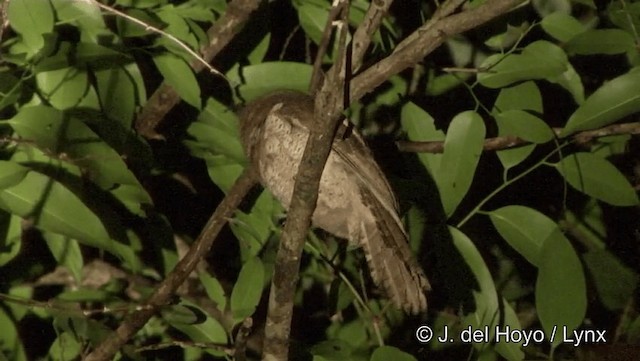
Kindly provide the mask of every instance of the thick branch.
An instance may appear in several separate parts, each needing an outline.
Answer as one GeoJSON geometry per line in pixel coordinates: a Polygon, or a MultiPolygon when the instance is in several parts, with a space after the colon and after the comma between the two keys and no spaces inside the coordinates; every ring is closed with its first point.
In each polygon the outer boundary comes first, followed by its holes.
{"type": "MultiPolygon", "coordinates": [[[[523,0],[488,0],[486,3],[474,9],[469,10],[440,19],[436,21],[431,21],[421,27],[400,43],[392,54],[361,73],[352,80],[351,101],[355,101],[374,89],[392,76],[416,64],[438,47],[449,37],[474,28],[508,12],[521,3],[523,0]]],[[[447,7],[447,11],[451,8],[447,7]]]]}
{"type": "MultiPolygon", "coordinates": [[[[232,0],[227,6],[225,13],[219,18],[207,32],[210,40],[208,45],[201,49],[202,56],[209,63],[242,29],[252,12],[256,10],[260,4],[260,0],[232,0]]],[[[138,133],[147,138],[154,139],[158,139],[162,137],[156,132],[156,127],[168,112],[176,105],[180,102],[180,98],[176,91],[164,81],[148,100],[139,114],[135,123],[135,127],[138,133]]],[[[199,73],[206,66],[195,59],[190,64],[195,71],[199,73]]]]}
{"type": "Polygon", "coordinates": [[[315,98],[315,117],[298,170],[290,207],[277,256],[271,287],[265,333],[265,338],[262,361],[288,361],[289,341],[295,291],[297,286],[301,255],[317,200],[321,176],[332,146],[334,135],[343,109],[342,98],[344,79],[344,72],[348,9],[346,0],[342,0],[336,5],[342,8],[342,20],[337,26],[340,47],[336,59],[340,59],[329,71],[320,91],[315,98]]]}
{"type": "MultiPolygon", "coordinates": [[[[631,134],[640,134],[640,122],[631,123],[615,124],[598,129],[580,132],[572,136],[573,139],[576,144],[586,144],[597,138],[614,135],[631,134]]],[[[429,142],[407,141],[397,141],[397,146],[400,151],[405,152],[436,153],[442,153],[444,149],[444,142],[434,141],[429,142]]],[[[505,136],[485,139],[483,150],[486,151],[500,150],[532,143],[514,136],[505,136]]],[[[557,136],[562,132],[562,128],[552,128],[557,136]]]]}
{"type": "Polygon", "coordinates": [[[199,236],[190,248],[188,252],[178,263],[174,269],[163,282],[158,285],[151,296],[147,301],[145,307],[128,315],[118,328],[86,357],[84,361],[104,361],[111,360],[115,354],[137,331],[141,329],[156,312],[159,307],[167,304],[178,288],[195,268],[199,261],[207,254],[218,234],[231,216],[246,194],[256,183],[257,178],[252,169],[246,171],[239,177],[227,195],[216,209],[199,236]]]}

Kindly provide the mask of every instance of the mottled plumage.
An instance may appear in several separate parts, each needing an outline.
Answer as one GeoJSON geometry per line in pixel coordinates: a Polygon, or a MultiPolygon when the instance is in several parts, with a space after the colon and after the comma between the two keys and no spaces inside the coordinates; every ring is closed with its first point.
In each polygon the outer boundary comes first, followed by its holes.
{"type": "MultiPolygon", "coordinates": [[[[316,210],[312,218],[313,225],[362,247],[365,253],[374,282],[383,289],[395,305],[410,313],[416,313],[426,310],[427,304],[425,293],[430,287],[427,279],[411,252],[407,240],[407,236],[398,215],[395,197],[384,175],[375,162],[370,152],[356,131],[348,133],[343,139],[335,140],[321,179],[316,210]]],[[[248,157],[259,172],[262,184],[288,209],[292,195],[295,175],[309,134],[308,127],[313,121],[313,98],[298,92],[285,91],[271,94],[249,103],[240,113],[242,142],[248,157]]]]}

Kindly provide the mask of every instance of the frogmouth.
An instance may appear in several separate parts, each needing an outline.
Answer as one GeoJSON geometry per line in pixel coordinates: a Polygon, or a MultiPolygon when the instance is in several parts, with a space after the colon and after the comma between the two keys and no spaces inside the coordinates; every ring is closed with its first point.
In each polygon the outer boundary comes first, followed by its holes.
{"type": "MultiPolygon", "coordinates": [[[[316,209],[312,217],[312,224],[363,249],[374,283],[384,291],[393,304],[409,313],[415,314],[426,310],[427,304],[425,292],[430,289],[429,281],[412,254],[403,225],[398,215],[396,199],[384,175],[374,160],[371,153],[355,129],[335,139],[321,178],[316,209]]],[[[314,99],[304,93],[280,90],[248,103],[239,113],[241,130],[241,140],[249,160],[258,171],[261,183],[288,209],[292,196],[296,174],[309,134],[309,128],[314,120],[314,99]]]]}

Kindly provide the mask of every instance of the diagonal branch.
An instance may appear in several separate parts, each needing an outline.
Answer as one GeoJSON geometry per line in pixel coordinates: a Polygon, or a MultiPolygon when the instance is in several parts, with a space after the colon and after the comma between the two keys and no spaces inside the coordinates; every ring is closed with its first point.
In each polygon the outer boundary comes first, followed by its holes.
{"type": "Polygon", "coordinates": [[[246,194],[257,183],[257,178],[253,170],[248,169],[239,177],[227,195],[218,206],[197,239],[191,246],[188,252],[178,263],[172,271],[156,288],[144,307],[128,315],[115,331],[110,335],[86,357],[84,361],[104,361],[111,360],[118,351],[137,331],[141,329],[156,312],[158,308],[167,304],[177,289],[194,269],[203,257],[207,254],[218,234],[231,216],[246,194]]]}
{"type": "MultiPolygon", "coordinates": [[[[209,62],[222,51],[242,29],[252,12],[256,10],[260,4],[260,0],[232,0],[228,4],[225,12],[213,25],[207,32],[210,40],[208,45],[200,50],[205,61],[209,62]]],[[[156,132],[156,128],[160,122],[172,108],[180,102],[180,98],[176,91],[164,81],[148,100],[139,114],[135,123],[135,127],[138,133],[143,136],[150,139],[160,139],[163,137],[156,132]]],[[[195,72],[199,72],[205,68],[205,64],[195,60],[190,63],[195,72]]]]}
{"type": "Polygon", "coordinates": [[[371,2],[364,19],[355,32],[353,38],[352,72],[356,72],[361,67],[365,55],[375,33],[379,28],[384,16],[386,15],[393,1],[394,0],[382,0],[378,1],[371,1],[371,2]]]}
{"type": "MultiPolygon", "coordinates": [[[[392,54],[361,73],[353,79],[351,93],[351,100],[355,101],[374,89],[392,76],[416,64],[442,44],[448,37],[458,34],[476,27],[510,11],[523,2],[522,0],[489,0],[476,8],[442,18],[435,21],[430,21],[418,29],[399,44],[392,54]]],[[[455,11],[456,0],[452,0],[451,6],[443,5],[441,12],[455,11]]]]}
{"type": "Polygon", "coordinates": [[[345,76],[345,67],[346,37],[348,30],[348,0],[338,0],[333,5],[341,8],[341,19],[336,25],[338,34],[337,39],[339,46],[337,57],[338,62],[329,70],[320,90],[315,97],[315,117],[298,170],[289,210],[276,259],[270,294],[262,360],[267,361],[288,361],[289,341],[295,291],[297,286],[301,255],[317,200],[321,176],[330,152],[336,130],[344,108],[342,93],[345,76]]]}

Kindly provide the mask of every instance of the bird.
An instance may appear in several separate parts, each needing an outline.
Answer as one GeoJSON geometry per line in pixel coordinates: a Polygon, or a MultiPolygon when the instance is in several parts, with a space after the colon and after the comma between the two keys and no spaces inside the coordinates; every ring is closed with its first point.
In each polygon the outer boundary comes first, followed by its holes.
{"type": "MultiPolygon", "coordinates": [[[[321,177],[316,208],[312,216],[312,225],[362,248],[374,283],[381,289],[395,306],[410,314],[418,314],[427,310],[426,292],[432,288],[427,277],[415,258],[409,246],[407,233],[399,216],[396,198],[384,174],[375,161],[370,150],[355,129],[343,130],[334,141],[321,177]]],[[[295,91],[275,91],[249,102],[238,112],[241,142],[249,162],[258,172],[260,183],[272,193],[285,209],[289,209],[299,164],[309,136],[309,127],[314,123],[314,99],[306,93],[295,91]]]]}

